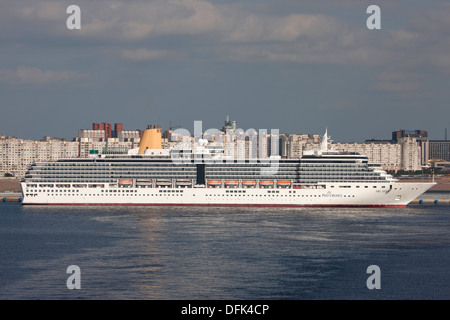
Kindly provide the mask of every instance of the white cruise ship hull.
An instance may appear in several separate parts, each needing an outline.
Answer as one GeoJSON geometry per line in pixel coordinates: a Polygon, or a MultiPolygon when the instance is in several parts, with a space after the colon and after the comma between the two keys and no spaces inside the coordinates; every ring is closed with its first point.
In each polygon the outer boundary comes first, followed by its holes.
{"type": "Polygon", "coordinates": [[[333,207],[404,207],[432,187],[436,183],[404,183],[394,182],[389,184],[383,183],[318,183],[322,187],[288,188],[221,188],[191,187],[187,188],[179,187],[110,187],[108,183],[100,187],[93,187],[77,188],[70,184],[66,184],[65,187],[49,187],[44,184],[28,184],[22,181],[23,205],[91,205],[156,206],[236,206],[275,207],[300,207],[304,206],[333,207]]]}

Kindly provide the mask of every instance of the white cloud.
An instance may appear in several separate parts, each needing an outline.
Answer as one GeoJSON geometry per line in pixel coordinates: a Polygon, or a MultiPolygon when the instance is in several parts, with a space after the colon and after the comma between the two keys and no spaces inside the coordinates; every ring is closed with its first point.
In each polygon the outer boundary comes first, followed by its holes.
{"type": "MultiPolygon", "coordinates": [[[[77,4],[81,9],[81,29],[78,33],[85,37],[103,39],[114,39],[118,41],[126,41],[158,36],[173,35],[198,35],[213,34],[216,41],[233,41],[239,42],[258,41],[294,41],[303,36],[312,37],[321,37],[334,34],[340,23],[333,17],[321,14],[291,14],[283,16],[272,15],[266,12],[254,12],[240,4],[217,4],[202,0],[157,0],[149,2],[135,1],[113,1],[101,0],[93,2],[80,0],[77,4]]],[[[64,23],[68,16],[63,4],[47,0],[36,1],[13,4],[9,11],[3,13],[5,17],[18,18],[21,23],[31,24],[46,22],[52,25],[53,34],[68,34],[64,23]]]]}
{"type": "Polygon", "coordinates": [[[178,0],[160,1],[142,2],[124,2],[122,3],[116,2],[113,7],[108,1],[98,1],[84,5],[80,4],[81,9],[85,8],[88,10],[84,16],[84,22],[81,29],[81,34],[93,37],[104,36],[121,40],[143,39],[147,37],[176,34],[181,35],[194,35],[217,31],[222,23],[223,16],[218,7],[207,1],[197,0],[178,0]]]}
{"type": "MultiPolygon", "coordinates": [[[[213,2],[202,0],[109,1],[105,0],[91,1],[79,0],[77,4],[81,7],[81,30],[67,30],[65,23],[67,16],[63,3],[48,0],[18,1],[7,0],[12,3],[0,12],[0,29],[13,31],[3,36],[25,41],[31,37],[28,31],[37,25],[44,30],[38,34],[46,40],[68,38],[82,44],[86,41],[91,47],[94,42],[99,46],[112,43],[122,58],[140,61],[170,58],[193,57],[240,61],[280,61],[300,63],[319,63],[377,65],[401,64],[413,68],[419,65],[432,65],[449,70],[448,55],[450,48],[449,34],[445,32],[449,24],[450,5],[443,4],[428,8],[422,13],[407,12],[408,20],[407,25],[399,25],[393,28],[383,25],[382,30],[375,32],[367,30],[365,26],[366,12],[362,10],[360,27],[351,26],[345,19],[329,10],[327,14],[311,10],[307,13],[299,12],[300,4],[293,5],[296,11],[271,12],[276,5],[270,2],[262,4],[231,2],[213,2]],[[141,49],[154,40],[158,41],[158,49],[141,49]],[[199,46],[190,45],[190,39],[199,46]],[[175,44],[174,39],[183,39],[175,44]],[[181,56],[174,52],[184,52],[181,56]]],[[[384,13],[389,16],[402,15],[401,8],[386,4],[384,13]]],[[[308,6],[318,8],[323,11],[325,5],[322,1],[310,2],[308,6]]],[[[350,10],[355,7],[352,1],[340,2],[350,10]]]]}
{"type": "Polygon", "coordinates": [[[335,35],[338,29],[344,25],[339,23],[336,19],[330,16],[319,14],[293,14],[281,17],[255,14],[249,14],[243,16],[232,25],[230,25],[230,35],[224,35],[223,41],[230,41],[246,42],[255,41],[295,41],[301,38],[321,38],[335,35]]]}
{"type": "Polygon", "coordinates": [[[64,21],[67,6],[64,6],[64,4],[59,2],[44,0],[46,1],[36,1],[32,3],[22,3],[19,1],[15,2],[9,6],[9,9],[13,14],[22,19],[28,20],[51,21],[64,21]]]}
{"type": "Polygon", "coordinates": [[[68,70],[58,71],[46,70],[48,71],[42,71],[41,69],[34,67],[26,67],[20,66],[15,70],[0,69],[0,81],[13,84],[44,84],[66,82],[72,80],[86,77],[86,75],[68,70]]]}
{"type": "Polygon", "coordinates": [[[175,58],[183,56],[179,53],[168,50],[147,49],[143,48],[139,48],[137,49],[131,49],[123,50],[122,53],[123,58],[136,61],[140,61],[155,60],[167,58],[175,58]]]}

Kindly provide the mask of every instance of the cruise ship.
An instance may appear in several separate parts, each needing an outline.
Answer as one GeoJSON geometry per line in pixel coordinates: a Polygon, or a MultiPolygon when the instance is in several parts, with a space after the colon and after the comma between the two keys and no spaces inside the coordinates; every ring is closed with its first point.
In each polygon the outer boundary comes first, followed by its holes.
{"type": "Polygon", "coordinates": [[[131,150],[126,154],[101,154],[86,158],[62,159],[52,162],[37,162],[30,167],[21,183],[24,205],[118,205],[131,206],[135,205],[150,206],[236,206],[291,207],[316,206],[331,207],[403,207],[433,186],[435,182],[403,183],[398,181],[384,171],[370,164],[367,156],[355,153],[335,152],[329,149],[326,131],[318,150],[306,152],[298,159],[284,159],[276,156],[263,159],[227,159],[215,148],[210,147],[202,138],[190,152],[180,150],[174,158],[174,150],[161,149],[161,133],[159,128],[149,126],[144,132],[139,148],[131,150]]]}

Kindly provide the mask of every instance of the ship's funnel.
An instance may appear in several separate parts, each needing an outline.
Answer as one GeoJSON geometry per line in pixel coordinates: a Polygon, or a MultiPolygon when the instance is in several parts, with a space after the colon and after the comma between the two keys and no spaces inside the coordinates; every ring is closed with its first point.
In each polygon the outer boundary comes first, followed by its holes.
{"type": "Polygon", "coordinates": [[[145,131],[144,132],[141,141],[140,140],[139,150],[138,154],[144,154],[146,149],[162,149],[161,133],[161,129],[159,126],[153,125],[149,125],[145,131]]]}

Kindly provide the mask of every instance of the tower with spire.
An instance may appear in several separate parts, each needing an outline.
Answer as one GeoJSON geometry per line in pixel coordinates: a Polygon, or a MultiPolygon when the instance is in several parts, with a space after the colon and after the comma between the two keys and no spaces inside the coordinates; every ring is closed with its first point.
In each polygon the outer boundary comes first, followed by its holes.
{"type": "Polygon", "coordinates": [[[323,152],[327,152],[328,150],[328,141],[327,126],[325,132],[325,133],[322,140],[321,147],[320,151],[323,152]]]}

